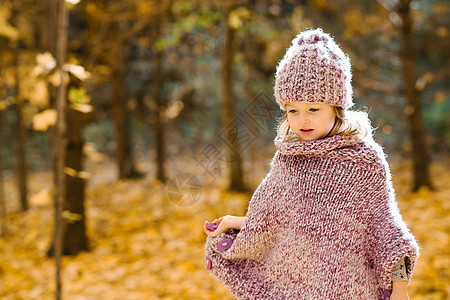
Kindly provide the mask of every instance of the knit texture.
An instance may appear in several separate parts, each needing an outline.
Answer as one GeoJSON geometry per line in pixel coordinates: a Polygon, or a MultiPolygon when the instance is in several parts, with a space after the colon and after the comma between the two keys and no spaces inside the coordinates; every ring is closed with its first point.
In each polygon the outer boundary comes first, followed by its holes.
{"type": "Polygon", "coordinates": [[[245,221],[240,230],[232,230],[215,238],[207,237],[205,247],[206,253],[211,261],[211,273],[239,299],[383,299],[383,292],[391,289],[391,271],[396,263],[404,256],[409,282],[420,250],[418,245],[402,219],[395,199],[388,167],[381,147],[370,138],[361,139],[355,136],[333,136],[328,138],[305,142],[288,140],[285,136],[274,139],[277,150],[271,164],[270,170],[253,195],[249,203],[245,221]],[[231,247],[223,251],[218,250],[217,246],[226,236],[233,240],[231,247]]]}
{"type": "Polygon", "coordinates": [[[293,39],[292,44],[277,67],[274,92],[276,100],[280,107],[285,110],[285,104],[289,102],[304,102],[328,104],[346,109],[353,105],[352,99],[351,72],[351,68],[349,59],[329,35],[319,29],[302,32],[293,39]]]}

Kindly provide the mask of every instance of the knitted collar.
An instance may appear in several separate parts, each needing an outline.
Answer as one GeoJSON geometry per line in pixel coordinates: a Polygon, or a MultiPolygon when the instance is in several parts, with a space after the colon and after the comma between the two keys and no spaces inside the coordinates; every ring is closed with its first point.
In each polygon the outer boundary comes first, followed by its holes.
{"type": "Polygon", "coordinates": [[[361,137],[353,135],[354,136],[340,136],[336,135],[331,137],[310,141],[301,141],[297,139],[293,140],[292,139],[295,135],[291,130],[288,135],[284,137],[278,137],[278,136],[274,139],[274,143],[279,152],[284,155],[296,155],[315,156],[319,156],[324,154],[334,149],[352,146],[362,141],[361,137]]]}

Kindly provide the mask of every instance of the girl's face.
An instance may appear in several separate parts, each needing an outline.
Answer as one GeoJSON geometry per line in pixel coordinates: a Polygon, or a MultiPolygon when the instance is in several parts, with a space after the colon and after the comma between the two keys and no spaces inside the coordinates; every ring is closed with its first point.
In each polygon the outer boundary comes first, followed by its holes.
{"type": "Polygon", "coordinates": [[[310,141],[320,139],[326,136],[330,132],[334,125],[336,115],[332,106],[325,104],[321,104],[301,102],[290,102],[286,104],[286,107],[288,123],[292,131],[304,141],[310,141]]]}

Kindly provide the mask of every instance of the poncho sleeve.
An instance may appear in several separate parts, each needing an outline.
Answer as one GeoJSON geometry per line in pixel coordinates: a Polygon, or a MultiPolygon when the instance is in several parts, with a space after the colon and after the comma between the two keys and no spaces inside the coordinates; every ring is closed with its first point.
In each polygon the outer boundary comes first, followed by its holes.
{"type": "Polygon", "coordinates": [[[280,196],[278,189],[271,185],[267,185],[268,179],[271,175],[270,171],[266,177],[257,188],[249,203],[246,215],[246,219],[240,230],[232,230],[226,233],[223,233],[215,238],[207,237],[205,246],[207,265],[213,275],[219,279],[234,295],[243,295],[258,298],[257,294],[261,293],[267,295],[271,293],[268,289],[272,288],[263,279],[258,277],[258,273],[259,262],[273,245],[276,235],[277,228],[276,224],[276,208],[275,201],[269,201],[280,196]],[[224,241],[228,244],[225,248],[220,246],[224,241]],[[248,295],[249,291],[256,295],[248,295]]]}
{"type": "Polygon", "coordinates": [[[207,237],[206,249],[213,248],[216,252],[217,244],[225,238],[231,238],[233,241],[230,248],[223,251],[218,251],[223,258],[230,259],[249,259],[258,260],[262,258],[265,252],[269,247],[274,235],[274,228],[273,226],[275,221],[274,214],[274,209],[267,200],[260,199],[263,197],[261,192],[257,190],[251,200],[246,215],[246,219],[240,230],[235,230],[236,234],[230,233],[223,233],[215,238],[207,237]]]}
{"type": "Polygon", "coordinates": [[[381,284],[385,290],[391,290],[392,286],[391,277],[393,268],[400,259],[405,258],[408,284],[409,283],[419,254],[419,247],[414,237],[407,227],[401,216],[395,197],[388,166],[384,156],[379,155],[375,166],[377,170],[367,174],[371,174],[367,184],[366,197],[368,210],[367,219],[367,234],[369,262],[375,269],[381,284]]]}

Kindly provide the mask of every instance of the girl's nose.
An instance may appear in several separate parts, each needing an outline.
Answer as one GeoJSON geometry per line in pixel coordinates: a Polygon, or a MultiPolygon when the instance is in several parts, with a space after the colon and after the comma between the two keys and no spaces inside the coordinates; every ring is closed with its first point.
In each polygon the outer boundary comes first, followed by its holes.
{"type": "Polygon", "coordinates": [[[299,121],[300,125],[305,125],[309,124],[310,121],[307,115],[305,114],[300,114],[299,117],[299,121]]]}

